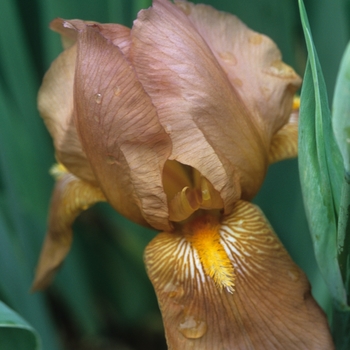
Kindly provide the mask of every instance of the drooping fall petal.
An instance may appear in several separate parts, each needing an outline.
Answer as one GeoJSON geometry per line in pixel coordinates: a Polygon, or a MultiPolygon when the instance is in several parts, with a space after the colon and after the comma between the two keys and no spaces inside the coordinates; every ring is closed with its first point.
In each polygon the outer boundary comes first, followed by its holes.
{"type": "Polygon", "coordinates": [[[239,201],[235,206],[232,214],[223,220],[219,229],[211,232],[201,232],[201,236],[196,239],[196,232],[190,232],[186,229],[173,233],[161,233],[146,247],[145,260],[148,274],[155,288],[163,318],[169,349],[177,350],[250,349],[286,349],[291,350],[334,349],[325,316],[310,294],[310,287],[303,272],[297,267],[279,241],[259,209],[247,202],[239,201]],[[221,275],[215,281],[215,271],[208,273],[215,264],[214,260],[221,262],[215,268],[221,275]],[[210,241],[209,247],[218,246],[213,250],[207,247],[206,240],[210,241]],[[227,258],[231,262],[231,268],[227,265],[227,258]]]}
{"type": "Polygon", "coordinates": [[[258,125],[249,113],[243,101],[229,81],[225,73],[208,46],[185,14],[171,2],[163,0],[155,0],[151,8],[140,12],[131,32],[132,42],[130,56],[138,77],[157,109],[160,121],[168,130],[173,144],[173,150],[170,158],[191,166],[198,170],[213,186],[220,194],[224,202],[226,214],[230,212],[234,202],[240,197],[247,198],[253,197],[260,186],[266,171],[269,144],[258,130],[258,125]]]}
{"type": "Polygon", "coordinates": [[[271,39],[250,29],[234,15],[218,11],[210,6],[201,4],[196,5],[186,1],[176,1],[176,5],[181,8],[204,39],[225,71],[231,83],[255,119],[261,132],[270,137],[286,123],[291,112],[293,96],[296,90],[300,87],[301,79],[291,67],[282,62],[280,51],[271,39]]]}
{"type": "Polygon", "coordinates": [[[123,215],[142,225],[148,224],[158,229],[169,229],[167,199],[163,189],[162,178],[163,167],[171,152],[171,142],[169,136],[159,122],[156,110],[148,96],[141,85],[133,68],[121,50],[110,41],[103,37],[95,26],[91,26],[75,22],[70,25],[79,32],[77,41],[78,49],[74,90],[76,123],[85,150],[98,181],[108,200],[113,207],[123,215]]]}
{"type": "Polygon", "coordinates": [[[81,145],[74,122],[73,107],[73,88],[76,57],[76,46],[74,45],[62,53],[52,64],[45,76],[38,95],[38,108],[51,135],[53,137],[57,160],[64,165],[72,173],[84,180],[94,183],[95,178],[81,145]]]}
{"type": "Polygon", "coordinates": [[[100,188],[82,180],[69,173],[60,174],[55,187],[51,201],[48,229],[39,260],[32,288],[32,290],[42,290],[48,286],[70,249],[72,242],[72,225],[76,218],[82,211],[87,209],[94,204],[106,200],[100,188]]]}

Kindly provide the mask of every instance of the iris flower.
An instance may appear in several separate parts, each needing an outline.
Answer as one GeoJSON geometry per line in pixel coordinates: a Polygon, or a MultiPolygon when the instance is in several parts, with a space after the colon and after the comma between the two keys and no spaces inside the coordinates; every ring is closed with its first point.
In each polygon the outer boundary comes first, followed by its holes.
{"type": "Polygon", "coordinates": [[[233,15],[217,11],[211,7],[182,1],[154,0],[153,7],[140,11],[131,29],[121,25],[57,19],[51,23],[51,28],[62,35],[65,50],[52,64],[44,78],[39,94],[39,110],[53,138],[59,165],[54,168],[57,180],[52,199],[48,230],[39,261],[33,288],[41,289],[47,286],[69,250],[72,242],[72,224],[79,213],[99,201],[108,201],[115,210],[136,223],[162,231],[148,244],[144,256],[147,272],[156,292],[162,314],[169,349],[231,350],[238,349],[333,349],[332,342],[325,316],[310,294],[310,286],[304,274],[291,259],[260,210],[250,202],[261,186],[269,164],[297,155],[297,107],[293,108],[293,97],[302,81],[291,67],[282,62],[279,50],[269,38],[251,30],[233,15]]]}

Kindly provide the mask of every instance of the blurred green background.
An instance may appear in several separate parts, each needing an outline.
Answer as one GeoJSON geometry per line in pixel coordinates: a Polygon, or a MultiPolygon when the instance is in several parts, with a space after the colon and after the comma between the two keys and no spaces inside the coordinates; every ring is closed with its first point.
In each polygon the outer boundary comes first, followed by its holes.
{"type": "MultiPolygon", "coordinates": [[[[143,249],[156,233],[136,226],[117,214],[107,205],[98,205],[82,214],[76,222],[73,248],[51,287],[44,293],[29,294],[29,289],[45,232],[48,208],[53,182],[48,172],[54,161],[52,142],[36,109],[36,96],[42,77],[52,61],[61,51],[60,36],[47,28],[49,23],[54,17],[75,18],[105,22],[117,22],[130,26],[139,9],[150,6],[149,0],[30,0],[1,0],[0,9],[0,271],[0,350],[41,348],[45,350],[146,349],[166,349],[161,320],[153,289],[146,275],[142,260],[143,249]]],[[[315,262],[302,201],[296,159],[274,164],[270,169],[264,185],[256,199],[295,261],[305,270],[313,286],[313,294],[326,311],[330,311],[330,299],[315,262]]],[[[200,2],[210,4],[221,10],[236,14],[253,29],[268,35],[276,41],[283,54],[284,60],[302,75],[305,67],[306,52],[296,0],[213,0],[200,2]]],[[[350,36],[350,0],[310,0],[305,2],[315,43],[320,59],[331,101],[340,60],[350,36]]]]}

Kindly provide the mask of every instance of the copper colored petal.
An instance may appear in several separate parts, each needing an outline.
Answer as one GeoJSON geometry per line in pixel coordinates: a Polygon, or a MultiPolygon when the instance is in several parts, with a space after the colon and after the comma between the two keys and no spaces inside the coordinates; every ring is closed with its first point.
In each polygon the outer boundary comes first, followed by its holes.
{"type": "Polygon", "coordinates": [[[119,24],[103,24],[97,23],[91,27],[98,30],[100,34],[108,40],[110,40],[114,45],[119,47],[119,48],[123,53],[126,58],[129,58],[129,53],[131,44],[130,29],[126,27],[119,24]]]}
{"type": "MultiPolygon", "coordinates": [[[[61,34],[63,38],[69,39],[71,43],[66,45],[67,49],[54,61],[45,76],[38,95],[38,107],[47,127],[53,138],[56,152],[56,157],[58,161],[66,166],[69,171],[82,179],[92,183],[96,183],[95,177],[81,145],[74,122],[73,109],[73,88],[75,73],[75,68],[77,51],[75,43],[77,38],[77,31],[71,27],[73,23],[85,26],[85,22],[78,20],[68,21],[58,18],[51,22],[50,27],[61,34]]],[[[104,35],[116,45],[118,45],[127,55],[130,47],[130,29],[118,24],[106,24],[102,25],[94,22],[88,22],[95,26],[104,35]]]]}
{"type": "Polygon", "coordinates": [[[157,229],[169,229],[167,199],[163,189],[162,179],[163,167],[171,152],[171,141],[158,119],[157,112],[150,99],[143,89],[134,70],[120,49],[102,36],[95,27],[82,25],[76,28],[79,32],[78,39],[78,53],[74,91],[77,128],[82,140],[83,145],[95,174],[101,187],[112,206],[123,215],[137,223],[143,224],[147,223],[157,229]]]}
{"type": "Polygon", "coordinates": [[[275,43],[268,37],[250,29],[234,15],[218,11],[211,7],[203,4],[195,5],[186,1],[176,1],[177,5],[181,8],[204,39],[225,71],[231,83],[259,125],[260,130],[271,137],[277,131],[287,122],[291,109],[294,92],[300,87],[301,79],[291,67],[282,62],[281,54],[275,43]]]}
{"type": "Polygon", "coordinates": [[[230,212],[234,202],[240,197],[251,198],[256,194],[264,177],[267,165],[267,155],[269,144],[258,129],[259,125],[252,118],[243,100],[235,90],[210,49],[189,19],[182,11],[168,0],[155,0],[151,9],[140,11],[131,32],[132,44],[130,55],[138,76],[157,109],[160,121],[169,132],[173,145],[171,158],[195,168],[207,179],[220,194],[224,202],[226,214],[230,212]]]}
{"type": "Polygon", "coordinates": [[[72,242],[72,225],[76,218],[82,211],[87,209],[94,204],[106,200],[100,188],[93,186],[89,183],[76,178],[73,174],[66,173],[59,178],[56,184],[53,194],[51,202],[49,221],[49,226],[43,246],[36,271],[35,278],[32,287],[33,291],[41,290],[47,287],[51,282],[57,270],[60,266],[70,249],[72,242]]]}
{"type": "Polygon", "coordinates": [[[74,122],[73,111],[73,87],[76,57],[76,46],[74,45],[62,53],[52,64],[50,68],[44,77],[43,81],[38,94],[38,108],[51,135],[53,137],[57,160],[64,165],[69,171],[82,179],[94,183],[95,179],[80,142],[74,122]]]}
{"type": "Polygon", "coordinates": [[[288,123],[283,126],[273,137],[271,143],[269,154],[269,160],[270,164],[279,161],[290,158],[295,158],[298,154],[298,111],[294,111],[291,115],[288,123]]]}
{"type": "Polygon", "coordinates": [[[205,271],[202,256],[206,254],[205,250],[199,251],[204,247],[193,248],[199,244],[181,231],[170,233],[163,232],[154,238],[145,250],[145,260],[148,274],[155,288],[163,318],[169,349],[178,350],[210,350],[217,349],[236,350],[267,349],[309,350],[334,349],[325,316],[310,294],[310,286],[304,274],[290,258],[259,209],[249,202],[239,201],[235,206],[232,214],[223,220],[219,229],[220,243],[232,265],[231,273],[227,266],[218,268],[230,272],[234,281],[234,288],[218,288],[213,279],[205,271]]]}

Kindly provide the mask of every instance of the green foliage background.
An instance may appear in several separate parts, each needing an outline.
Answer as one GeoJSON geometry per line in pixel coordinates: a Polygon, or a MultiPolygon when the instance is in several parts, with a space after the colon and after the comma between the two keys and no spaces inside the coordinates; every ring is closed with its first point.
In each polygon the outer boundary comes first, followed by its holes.
{"type": "MultiPolygon", "coordinates": [[[[75,238],[73,248],[52,286],[44,293],[29,294],[29,289],[45,232],[47,211],[53,182],[47,171],[55,161],[52,142],[36,109],[36,96],[43,74],[61,50],[59,35],[48,30],[48,23],[55,17],[78,18],[103,22],[116,22],[131,26],[138,10],[150,6],[149,0],[16,0],[2,0],[0,4],[0,242],[0,350],[119,349],[166,349],[161,320],[154,293],[145,273],[142,260],[143,249],[156,233],[139,227],[118,216],[108,205],[98,205],[82,214],[75,224],[75,238]]],[[[262,189],[256,199],[292,256],[308,275],[313,287],[314,295],[331,319],[331,302],[329,293],[316,265],[301,194],[296,159],[272,165],[262,189]]],[[[307,53],[296,0],[215,0],[199,2],[209,3],[219,9],[236,14],[252,28],[272,37],[281,49],[285,61],[303,75],[305,69],[307,53]]],[[[350,0],[309,0],[305,2],[315,46],[319,56],[330,100],[332,96],[341,57],[350,36],[350,0]]]]}

